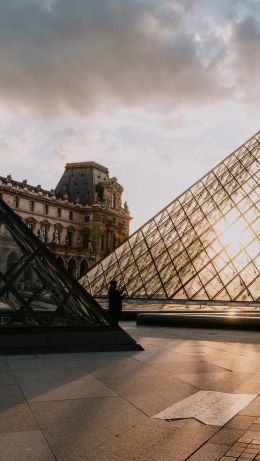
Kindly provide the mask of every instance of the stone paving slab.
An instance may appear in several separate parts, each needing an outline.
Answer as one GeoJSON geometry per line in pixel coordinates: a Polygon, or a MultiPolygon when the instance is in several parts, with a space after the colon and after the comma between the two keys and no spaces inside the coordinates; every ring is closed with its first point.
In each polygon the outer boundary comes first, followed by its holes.
{"type": "Polygon", "coordinates": [[[12,373],[10,369],[7,369],[5,368],[0,370],[0,385],[5,384],[16,384],[17,382],[15,377],[13,373],[12,373]]]}
{"type": "Polygon", "coordinates": [[[237,429],[241,429],[246,430],[255,422],[256,418],[254,416],[242,415],[241,414],[234,416],[231,420],[226,423],[225,427],[229,427],[237,429]]]}
{"type": "Polygon", "coordinates": [[[18,384],[13,384],[9,385],[5,384],[6,385],[0,385],[0,411],[9,407],[9,406],[16,405],[21,403],[25,403],[25,398],[18,384]]]}
{"type": "Polygon", "coordinates": [[[218,382],[221,380],[226,381],[224,380],[229,379],[230,372],[228,371],[218,371],[220,372],[202,373],[199,372],[195,373],[189,373],[177,375],[175,376],[179,379],[194,386],[199,389],[203,389],[208,390],[211,384],[213,388],[214,387],[214,383],[218,382]]]}
{"type": "Polygon", "coordinates": [[[51,368],[47,369],[25,369],[13,370],[13,373],[16,379],[16,381],[19,385],[33,383],[62,383],[68,382],[79,379],[85,376],[88,372],[82,368],[75,367],[71,368],[51,368]]]}
{"type": "Polygon", "coordinates": [[[91,375],[85,375],[83,377],[71,380],[67,380],[66,382],[55,381],[45,382],[39,381],[32,383],[31,382],[27,383],[25,382],[21,383],[21,388],[28,401],[47,401],[58,400],[75,399],[96,397],[115,396],[117,395],[113,390],[91,375]]]}
{"type": "Polygon", "coordinates": [[[168,424],[163,426],[159,425],[145,425],[141,424],[125,429],[124,427],[116,431],[110,430],[104,431],[101,427],[101,431],[97,433],[90,431],[73,432],[75,430],[60,430],[56,428],[44,430],[44,433],[58,461],[84,461],[88,460],[109,461],[119,460],[130,461],[166,461],[182,461],[188,457],[195,449],[199,448],[201,444],[205,443],[216,429],[215,428],[207,427],[195,421],[191,421],[184,425],[178,424],[174,425],[168,424]]]}
{"type": "Polygon", "coordinates": [[[56,461],[54,456],[44,436],[41,431],[37,430],[38,431],[27,431],[13,432],[0,434],[0,460],[3,461],[56,461]]]}
{"type": "MultiPolygon", "coordinates": [[[[136,408],[120,396],[112,397],[95,398],[38,402],[31,402],[30,407],[38,423],[41,428],[51,428],[55,427],[60,429],[71,428],[80,430],[83,425],[86,430],[93,432],[103,428],[110,431],[114,428],[119,429],[123,426],[125,427],[140,424],[148,424],[151,420],[136,408]]],[[[168,427],[166,422],[164,427],[168,427]]]]}
{"type": "Polygon", "coordinates": [[[0,412],[0,433],[7,432],[5,433],[12,432],[21,431],[21,429],[25,431],[36,430],[39,428],[36,420],[28,404],[20,404],[7,407],[4,409],[2,408],[0,412]]]}
{"type": "Polygon", "coordinates": [[[145,393],[141,390],[131,390],[127,392],[122,392],[122,396],[130,403],[148,416],[152,416],[161,410],[161,408],[166,408],[174,402],[178,402],[179,400],[189,396],[196,392],[196,388],[192,387],[188,385],[182,386],[182,384],[176,380],[175,384],[170,386],[167,391],[155,389],[156,390],[147,390],[145,393]]]}

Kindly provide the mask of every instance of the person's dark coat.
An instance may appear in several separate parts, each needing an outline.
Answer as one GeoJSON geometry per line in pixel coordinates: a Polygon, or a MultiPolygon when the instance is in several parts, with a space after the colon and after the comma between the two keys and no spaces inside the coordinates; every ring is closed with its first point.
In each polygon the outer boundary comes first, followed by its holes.
{"type": "Polygon", "coordinates": [[[108,312],[115,322],[118,323],[121,317],[122,310],[122,306],[123,290],[121,291],[114,287],[111,287],[108,292],[109,298],[109,307],[108,312]]]}

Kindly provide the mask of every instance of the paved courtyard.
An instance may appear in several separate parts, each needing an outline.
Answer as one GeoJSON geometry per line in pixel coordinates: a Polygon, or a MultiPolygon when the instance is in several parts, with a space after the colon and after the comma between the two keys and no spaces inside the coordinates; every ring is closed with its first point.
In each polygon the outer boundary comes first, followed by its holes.
{"type": "Polygon", "coordinates": [[[145,348],[143,352],[62,354],[34,356],[0,356],[0,406],[0,461],[133,461],[227,461],[260,459],[260,397],[256,396],[254,400],[223,426],[207,425],[194,418],[171,420],[154,419],[153,416],[201,390],[243,394],[260,394],[260,332],[228,331],[147,327],[138,327],[132,321],[121,324],[145,348]]]}

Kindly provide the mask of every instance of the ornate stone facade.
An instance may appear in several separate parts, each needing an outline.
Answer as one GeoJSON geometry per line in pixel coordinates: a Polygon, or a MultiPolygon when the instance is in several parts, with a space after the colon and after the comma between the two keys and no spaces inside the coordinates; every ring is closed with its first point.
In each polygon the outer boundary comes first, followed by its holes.
{"type": "MultiPolygon", "coordinates": [[[[0,177],[0,192],[3,199],[23,220],[28,226],[47,246],[60,262],[76,277],[83,275],[89,268],[120,244],[124,240],[128,237],[130,216],[126,201],[122,207],[122,198],[123,187],[118,183],[116,178],[109,178],[108,169],[94,162],[85,162],[83,163],[70,163],[65,166],[65,171],[55,190],[45,190],[39,185],[35,187],[27,184],[26,180],[20,182],[13,180],[11,176],[0,177]]],[[[6,264],[13,263],[16,257],[11,248],[6,253],[6,264]]]]}

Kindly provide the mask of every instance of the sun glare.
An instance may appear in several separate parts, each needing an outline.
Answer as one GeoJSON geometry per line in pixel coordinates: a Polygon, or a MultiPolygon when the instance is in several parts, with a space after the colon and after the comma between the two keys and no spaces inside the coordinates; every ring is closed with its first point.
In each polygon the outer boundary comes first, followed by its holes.
{"type": "MultiPolygon", "coordinates": [[[[252,232],[243,218],[238,216],[236,221],[231,222],[225,217],[214,226],[216,232],[221,243],[228,255],[232,258],[242,250],[253,238],[252,232]]],[[[233,212],[233,217],[235,214],[233,212]]]]}

